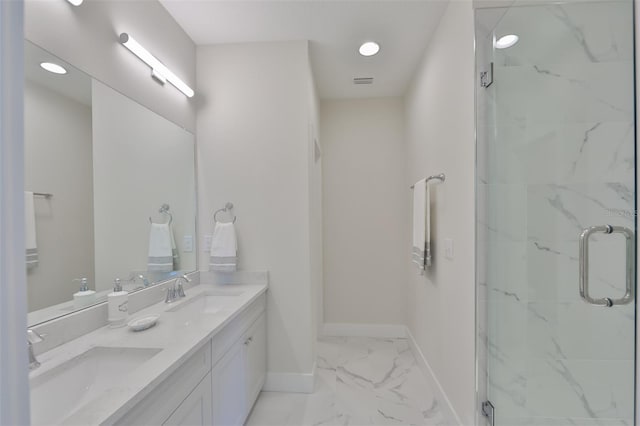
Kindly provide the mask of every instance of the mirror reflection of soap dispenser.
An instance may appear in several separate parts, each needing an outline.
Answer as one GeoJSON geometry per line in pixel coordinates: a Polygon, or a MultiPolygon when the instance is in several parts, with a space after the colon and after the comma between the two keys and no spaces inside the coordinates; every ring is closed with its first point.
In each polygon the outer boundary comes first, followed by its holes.
{"type": "Polygon", "coordinates": [[[74,279],[73,282],[78,281],[80,282],[80,286],[79,291],[73,294],[73,301],[74,309],[80,309],[84,307],[88,306],[94,303],[96,298],[96,291],[89,289],[88,284],[88,278],[80,278],[78,279],[74,279]]]}
{"type": "Polygon", "coordinates": [[[107,298],[108,300],[108,321],[111,328],[121,327],[126,325],[128,317],[128,292],[123,290],[120,278],[119,280],[117,277],[114,281],[114,288],[112,293],[108,294],[107,298]]]}

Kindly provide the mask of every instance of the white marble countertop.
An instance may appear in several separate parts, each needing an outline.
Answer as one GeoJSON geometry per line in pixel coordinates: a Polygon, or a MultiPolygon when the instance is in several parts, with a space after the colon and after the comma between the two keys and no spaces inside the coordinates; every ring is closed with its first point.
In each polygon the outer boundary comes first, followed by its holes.
{"type": "MultiPolygon", "coordinates": [[[[143,348],[153,348],[162,349],[159,353],[142,364],[128,376],[125,382],[106,391],[99,397],[84,405],[64,419],[51,419],[51,422],[72,425],[112,424],[139,402],[227,324],[267,290],[267,284],[243,284],[223,285],[201,284],[187,290],[187,297],[171,304],[158,303],[131,315],[130,319],[151,315],[159,315],[158,324],[153,328],[140,332],[133,332],[127,327],[114,329],[103,327],[42,354],[38,356],[41,366],[30,373],[30,379],[37,377],[94,347],[143,348]],[[243,291],[241,295],[231,301],[228,307],[214,314],[198,314],[188,317],[165,311],[211,290],[243,291]]],[[[32,411],[39,408],[32,406],[32,411]]]]}

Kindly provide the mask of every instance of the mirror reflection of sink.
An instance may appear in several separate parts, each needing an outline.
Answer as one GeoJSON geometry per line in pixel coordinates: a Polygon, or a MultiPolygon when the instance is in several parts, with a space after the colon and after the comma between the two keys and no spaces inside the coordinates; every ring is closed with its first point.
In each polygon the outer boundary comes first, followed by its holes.
{"type": "Polygon", "coordinates": [[[44,373],[37,375],[38,370],[33,371],[36,375],[30,380],[31,392],[31,421],[33,425],[58,424],[65,418],[100,395],[109,388],[126,383],[127,376],[146,361],[159,353],[162,349],[152,348],[135,348],[95,347],[72,359],[44,373]]]}
{"type": "Polygon", "coordinates": [[[183,302],[180,302],[166,312],[177,312],[188,308],[188,310],[207,314],[215,314],[227,308],[236,298],[244,293],[244,291],[210,290],[183,302]]]}

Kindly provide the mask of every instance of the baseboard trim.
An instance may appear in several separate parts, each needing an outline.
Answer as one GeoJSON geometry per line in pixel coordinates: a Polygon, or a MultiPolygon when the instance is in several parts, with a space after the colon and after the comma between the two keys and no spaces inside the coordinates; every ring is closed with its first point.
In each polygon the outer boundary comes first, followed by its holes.
{"type": "Polygon", "coordinates": [[[446,417],[454,421],[456,425],[462,425],[461,419],[455,410],[451,402],[427,360],[422,352],[415,339],[408,327],[406,327],[405,331],[409,344],[420,367],[423,372],[436,386],[435,390],[437,394],[436,398],[438,399],[446,417]]]}
{"type": "Polygon", "coordinates": [[[314,363],[311,373],[277,373],[267,372],[266,379],[262,391],[299,393],[313,393],[315,388],[316,363],[314,363]]]}
{"type": "Polygon", "coordinates": [[[388,324],[363,324],[341,323],[325,323],[323,327],[323,336],[330,336],[364,337],[385,338],[407,338],[406,326],[402,325],[388,324]]]}

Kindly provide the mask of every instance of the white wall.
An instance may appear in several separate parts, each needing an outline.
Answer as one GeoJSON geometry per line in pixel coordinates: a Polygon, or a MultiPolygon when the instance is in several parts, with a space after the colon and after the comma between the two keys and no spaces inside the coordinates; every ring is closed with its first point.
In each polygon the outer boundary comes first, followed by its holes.
{"type": "MultiPolygon", "coordinates": [[[[474,326],[474,162],[474,22],[471,2],[452,1],[449,5],[426,51],[422,62],[407,93],[405,101],[407,147],[408,151],[408,185],[427,175],[446,173],[446,182],[436,187],[434,193],[433,237],[434,265],[425,276],[420,276],[410,263],[409,251],[406,247],[406,269],[410,271],[408,295],[408,326],[464,425],[474,424],[474,326]],[[455,255],[453,260],[444,259],[444,238],[453,238],[455,255]]],[[[407,192],[406,204],[412,205],[407,192]]]]}
{"type": "Polygon", "coordinates": [[[27,345],[25,339],[27,304],[25,266],[24,191],[23,96],[24,68],[23,45],[23,2],[0,2],[0,94],[0,171],[0,209],[2,213],[0,224],[0,285],[2,292],[0,305],[0,424],[23,425],[29,424],[29,396],[27,345]]]}
{"type": "Polygon", "coordinates": [[[323,160],[325,317],[327,323],[405,324],[406,320],[407,240],[407,195],[410,191],[406,182],[406,149],[404,139],[404,118],[402,97],[356,100],[323,100],[321,104],[321,133],[323,138],[324,156],[323,160]]]}
{"type": "MultiPolygon", "coordinates": [[[[324,320],[324,312],[323,289],[324,282],[323,271],[323,197],[322,192],[323,184],[322,180],[323,172],[323,146],[320,133],[320,105],[310,61],[308,65],[309,75],[308,81],[309,115],[309,134],[307,151],[309,178],[309,213],[310,259],[312,294],[312,312],[313,328],[316,332],[316,337],[321,331],[324,320]]],[[[317,339],[313,339],[315,344],[317,339]]]]}
{"type": "Polygon", "coordinates": [[[186,271],[196,270],[196,252],[184,252],[184,236],[192,236],[195,240],[195,206],[194,135],[179,127],[101,83],[93,80],[92,88],[93,108],[93,151],[96,290],[106,290],[112,288],[115,277],[126,279],[134,271],[146,271],[148,258],[149,216],[156,222],[166,222],[167,216],[157,213],[163,203],[169,204],[173,219],[172,225],[180,258],[180,269],[186,271]]]}
{"type": "MultiPolygon", "coordinates": [[[[234,203],[239,244],[239,270],[270,270],[270,288],[268,294],[268,369],[270,376],[287,373],[310,374],[314,361],[313,297],[311,284],[310,239],[309,126],[312,115],[307,42],[282,42],[202,46],[197,49],[197,91],[203,96],[197,119],[199,204],[199,230],[201,237],[212,232],[212,212],[230,201],[234,203]]],[[[200,264],[204,270],[208,264],[208,253],[200,253],[200,264]]]]}
{"type": "Polygon", "coordinates": [[[28,191],[53,193],[53,198],[34,197],[39,264],[27,271],[29,312],[70,300],[79,287],[79,283],[71,281],[76,278],[88,277],[90,281],[90,287],[94,289],[93,188],[92,157],[92,120],[90,107],[33,82],[25,81],[25,186],[28,191]]]}
{"type": "Polygon", "coordinates": [[[196,98],[189,99],[168,83],[163,86],[150,79],[150,68],[119,43],[118,37],[121,32],[128,32],[192,88],[195,84],[195,45],[183,30],[158,1],[111,1],[87,0],[79,7],[74,7],[65,1],[26,0],[25,5],[25,38],[56,55],[97,79],[121,92],[188,130],[195,131],[196,98]]]}

